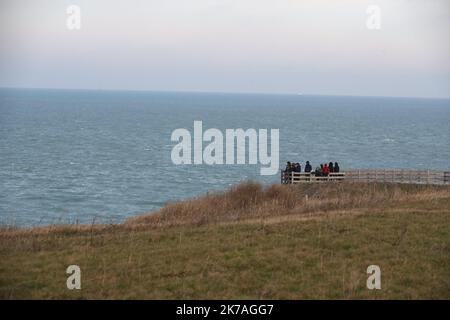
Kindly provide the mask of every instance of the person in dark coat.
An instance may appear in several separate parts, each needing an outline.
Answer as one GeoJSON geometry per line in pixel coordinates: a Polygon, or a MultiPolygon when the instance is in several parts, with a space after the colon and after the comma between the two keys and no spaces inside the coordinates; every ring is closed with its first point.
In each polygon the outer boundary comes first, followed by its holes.
{"type": "Polygon", "coordinates": [[[322,171],[323,173],[322,169],[322,165],[319,167],[320,166],[316,167],[315,172],[315,176],[317,177],[322,176],[322,171]]]}
{"type": "Polygon", "coordinates": [[[286,173],[291,172],[291,167],[292,169],[291,162],[288,161],[286,166],[285,171],[286,173]]]}
{"type": "Polygon", "coordinates": [[[306,173],[310,173],[312,170],[312,166],[311,166],[309,161],[306,161],[305,167],[305,171],[306,173]]]}
{"type": "Polygon", "coordinates": [[[335,172],[334,171],[334,167],[332,162],[329,162],[328,166],[330,174],[331,173],[335,172]]]}
{"type": "Polygon", "coordinates": [[[334,172],[339,173],[340,172],[340,168],[337,162],[335,162],[334,165],[334,172]]]}

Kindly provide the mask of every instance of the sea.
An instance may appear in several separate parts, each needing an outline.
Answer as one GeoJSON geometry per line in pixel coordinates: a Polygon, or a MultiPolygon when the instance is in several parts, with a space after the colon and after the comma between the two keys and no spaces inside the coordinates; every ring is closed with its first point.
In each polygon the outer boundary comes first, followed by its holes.
{"type": "Polygon", "coordinates": [[[225,190],[243,181],[252,180],[266,184],[279,183],[280,174],[265,176],[260,175],[261,164],[189,164],[175,165],[171,157],[172,149],[178,143],[171,140],[172,131],[184,127],[193,134],[194,121],[202,121],[203,129],[216,128],[223,132],[227,129],[279,129],[279,168],[283,169],[287,160],[304,164],[308,159],[314,167],[321,163],[338,162],[342,172],[349,168],[398,168],[450,170],[450,99],[254,94],[162,92],[28,89],[0,89],[0,224],[23,227],[53,224],[96,223],[119,223],[132,216],[155,211],[168,203],[199,196],[211,192],[225,190]]]}

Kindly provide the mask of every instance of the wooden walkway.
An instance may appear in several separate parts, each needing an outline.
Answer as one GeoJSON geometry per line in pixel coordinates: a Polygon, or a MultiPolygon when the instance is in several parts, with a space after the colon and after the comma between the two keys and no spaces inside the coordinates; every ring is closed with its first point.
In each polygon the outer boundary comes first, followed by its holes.
{"type": "Polygon", "coordinates": [[[314,173],[294,172],[286,173],[282,170],[281,175],[281,183],[284,184],[309,183],[320,182],[337,182],[341,181],[366,182],[377,182],[398,183],[421,184],[450,185],[450,172],[446,171],[420,170],[386,169],[361,169],[359,170],[348,170],[344,172],[336,173],[331,173],[327,176],[315,176],[314,173]]]}

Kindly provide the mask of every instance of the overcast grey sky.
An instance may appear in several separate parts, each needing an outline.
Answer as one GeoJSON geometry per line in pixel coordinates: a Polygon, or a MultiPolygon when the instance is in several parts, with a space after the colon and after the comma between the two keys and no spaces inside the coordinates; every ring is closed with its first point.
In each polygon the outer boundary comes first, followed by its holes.
{"type": "Polygon", "coordinates": [[[243,0],[25,0],[0,0],[0,87],[15,87],[196,91],[286,93],[442,97],[450,97],[450,0],[444,0],[243,0]],[[71,4],[81,7],[81,30],[69,30],[66,25],[67,16],[66,9],[71,4]],[[381,30],[371,30],[365,25],[369,15],[365,12],[369,5],[377,5],[381,10],[381,30]]]}

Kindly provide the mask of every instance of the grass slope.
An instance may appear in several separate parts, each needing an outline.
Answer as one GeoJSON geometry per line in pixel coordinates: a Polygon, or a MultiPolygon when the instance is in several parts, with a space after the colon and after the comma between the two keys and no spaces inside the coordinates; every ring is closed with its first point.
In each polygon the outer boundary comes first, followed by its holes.
{"type": "Polygon", "coordinates": [[[450,187],[352,183],[292,186],[276,185],[266,188],[254,183],[245,183],[227,191],[169,205],[154,214],[139,216],[119,225],[71,226],[56,226],[28,229],[3,228],[0,232],[0,299],[40,298],[89,299],[120,299],[141,298],[150,299],[202,299],[272,299],[349,298],[376,299],[380,298],[409,299],[423,298],[450,299],[450,187]],[[72,264],[80,265],[82,272],[82,290],[68,290],[66,286],[66,267],[72,264]],[[379,265],[381,269],[382,290],[368,290],[366,286],[366,267],[373,264],[379,265]]]}

